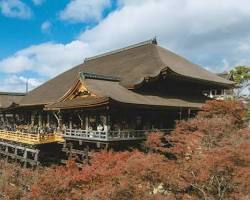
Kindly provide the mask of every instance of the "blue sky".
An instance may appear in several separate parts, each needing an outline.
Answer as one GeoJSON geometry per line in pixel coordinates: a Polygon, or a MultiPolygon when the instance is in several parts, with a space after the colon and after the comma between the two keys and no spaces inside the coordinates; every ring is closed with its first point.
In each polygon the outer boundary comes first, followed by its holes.
{"type": "MultiPolygon", "coordinates": [[[[0,53],[0,60],[14,53],[19,50],[27,47],[31,45],[35,45],[49,41],[66,43],[72,41],[72,39],[77,37],[79,33],[83,31],[87,28],[93,27],[97,23],[92,20],[87,22],[75,23],[71,21],[64,21],[60,20],[59,15],[60,11],[64,9],[70,1],[68,0],[51,0],[53,1],[45,0],[41,1],[42,3],[38,5],[35,5],[32,0],[21,1],[31,8],[32,16],[27,19],[23,19],[19,17],[7,17],[2,14],[0,17],[0,27],[2,27],[0,33],[0,45],[5,48],[1,48],[0,53]],[[41,29],[41,24],[47,21],[51,23],[51,28],[48,33],[44,33],[41,29]]],[[[114,8],[116,6],[116,2],[114,1],[111,6],[103,11],[103,17],[109,14],[114,8]]]]}
{"type": "Polygon", "coordinates": [[[250,2],[246,0],[223,0],[219,1],[215,0],[202,1],[196,0],[99,0],[0,0],[0,67],[1,91],[24,91],[26,79],[29,79],[30,89],[35,87],[47,80],[83,61],[85,57],[91,56],[145,40],[157,36],[159,45],[169,49],[214,72],[219,72],[231,69],[234,65],[250,65],[250,28],[249,24],[250,18],[250,2]]]}
{"type": "Polygon", "coordinates": [[[56,1],[45,2],[44,4],[39,6],[35,6],[31,1],[24,1],[32,10],[32,16],[28,19],[24,19],[17,17],[9,17],[2,14],[0,18],[0,25],[3,29],[0,33],[0,45],[5,48],[1,50],[0,54],[0,58],[3,58],[14,53],[18,50],[26,47],[30,45],[37,44],[44,42],[48,40],[61,40],[65,42],[71,38],[73,33],[71,31],[67,34],[58,34],[59,31],[65,32],[64,24],[56,20],[56,12],[63,9],[67,2],[68,1],[60,0],[60,4],[56,1]],[[57,28],[54,30],[55,34],[43,34],[40,28],[42,23],[47,20],[51,20],[57,23],[57,28]],[[57,37],[54,37],[56,33],[57,37]]]}

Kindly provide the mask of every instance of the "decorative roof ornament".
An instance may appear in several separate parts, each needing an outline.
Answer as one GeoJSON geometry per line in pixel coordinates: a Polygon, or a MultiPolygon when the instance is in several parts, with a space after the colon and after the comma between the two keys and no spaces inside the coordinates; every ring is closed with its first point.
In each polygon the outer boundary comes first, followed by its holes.
{"type": "Polygon", "coordinates": [[[112,51],[105,53],[95,56],[87,58],[85,58],[84,62],[85,62],[99,58],[110,55],[122,52],[123,51],[129,50],[137,47],[143,46],[148,44],[152,44],[157,45],[157,40],[156,35],[155,37],[149,40],[148,40],[135,44],[122,48],[112,51]]]}

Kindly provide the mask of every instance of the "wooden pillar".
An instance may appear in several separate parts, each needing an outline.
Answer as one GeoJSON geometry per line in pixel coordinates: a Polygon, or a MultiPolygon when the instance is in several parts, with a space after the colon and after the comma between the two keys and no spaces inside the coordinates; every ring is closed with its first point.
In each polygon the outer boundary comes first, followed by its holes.
{"type": "Polygon", "coordinates": [[[27,151],[25,147],[23,156],[24,162],[24,167],[27,167],[27,151]]]}
{"type": "Polygon", "coordinates": [[[85,117],[85,129],[87,133],[89,129],[89,116],[87,114],[85,117]]]}
{"type": "Polygon", "coordinates": [[[9,155],[8,156],[9,152],[8,150],[9,150],[7,145],[6,144],[5,149],[6,160],[8,163],[8,157],[9,155]]]}
{"type": "Polygon", "coordinates": [[[59,130],[62,126],[62,117],[61,113],[58,114],[59,120],[58,124],[59,130]]]}
{"type": "Polygon", "coordinates": [[[17,160],[17,152],[18,150],[16,145],[15,148],[15,152],[14,150],[15,157],[14,155],[15,159],[15,163],[17,160]]]}
{"type": "Polygon", "coordinates": [[[212,90],[210,90],[210,92],[209,97],[212,98],[213,98],[212,90]]]}
{"type": "Polygon", "coordinates": [[[72,129],[73,128],[72,123],[72,119],[70,118],[69,124],[69,128],[72,129]]]}
{"type": "Polygon", "coordinates": [[[191,110],[192,109],[188,108],[188,120],[190,118],[191,114],[191,110]]]}
{"type": "Polygon", "coordinates": [[[72,124],[73,114],[71,113],[69,113],[69,129],[72,129],[73,128],[72,124]]]}
{"type": "Polygon", "coordinates": [[[38,118],[38,126],[41,127],[42,127],[42,113],[39,113],[38,118]]]}
{"type": "Polygon", "coordinates": [[[35,113],[33,111],[31,114],[31,126],[34,126],[35,120],[35,113]]]}
{"type": "Polygon", "coordinates": [[[53,113],[55,118],[56,118],[58,125],[58,129],[61,129],[62,125],[62,116],[59,112],[57,113],[53,112],[55,113],[53,113]]]}
{"type": "Polygon", "coordinates": [[[39,162],[38,163],[39,155],[39,150],[36,150],[34,157],[34,160],[36,164],[37,166],[39,162]]]}
{"type": "Polygon", "coordinates": [[[102,121],[103,125],[103,129],[106,135],[106,139],[110,138],[109,137],[109,126],[108,119],[108,115],[107,114],[103,116],[103,123],[102,121]]]}
{"type": "Polygon", "coordinates": [[[105,149],[103,150],[108,151],[109,149],[109,144],[107,143],[105,143],[105,149]]]}
{"type": "Polygon", "coordinates": [[[80,126],[82,129],[83,125],[83,120],[81,114],[78,113],[78,117],[80,121],[80,126]]]}
{"type": "Polygon", "coordinates": [[[50,113],[48,111],[47,116],[47,125],[50,126],[50,113]]]}
{"type": "Polygon", "coordinates": [[[182,120],[182,108],[180,106],[179,119],[180,120],[182,120]]]}

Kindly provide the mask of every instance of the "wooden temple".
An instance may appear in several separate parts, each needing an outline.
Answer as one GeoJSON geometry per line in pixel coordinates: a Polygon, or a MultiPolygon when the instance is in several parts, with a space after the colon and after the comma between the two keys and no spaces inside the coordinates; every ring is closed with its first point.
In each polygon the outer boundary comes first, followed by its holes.
{"type": "Polygon", "coordinates": [[[218,76],[174,53],[157,45],[157,40],[153,39],[121,49],[86,59],[83,63],[63,73],[30,92],[16,104],[12,104],[4,111],[15,116],[10,127],[6,126],[7,122],[3,120],[0,132],[0,138],[2,142],[30,145],[40,150],[50,149],[52,154],[58,154],[58,151],[64,151],[68,155],[74,153],[84,156],[92,149],[106,149],[111,148],[115,149],[126,148],[140,144],[146,137],[147,133],[157,130],[167,132],[173,128],[175,120],[185,119],[194,115],[209,98],[204,95],[204,91],[231,89],[235,83],[218,76]]]}

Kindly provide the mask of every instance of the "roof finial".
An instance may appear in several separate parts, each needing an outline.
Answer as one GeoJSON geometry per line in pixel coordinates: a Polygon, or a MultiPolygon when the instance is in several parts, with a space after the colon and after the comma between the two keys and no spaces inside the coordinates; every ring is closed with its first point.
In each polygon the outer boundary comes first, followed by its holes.
{"type": "Polygon", "coordinates": [[[87,58],[86,57],[84,61],[86,61],[84,62],[95,59],[105,56],[106,56],[117,53],[128,50],[130,49],[139,47],[145,45],[149,44],[153,44],[157,45],[157,40],[155,36],[154,38],[149,40],[145,41],[132,45],[119,49],[112,51],[106,53],[100,54],[99,55],[87,58]]]}

